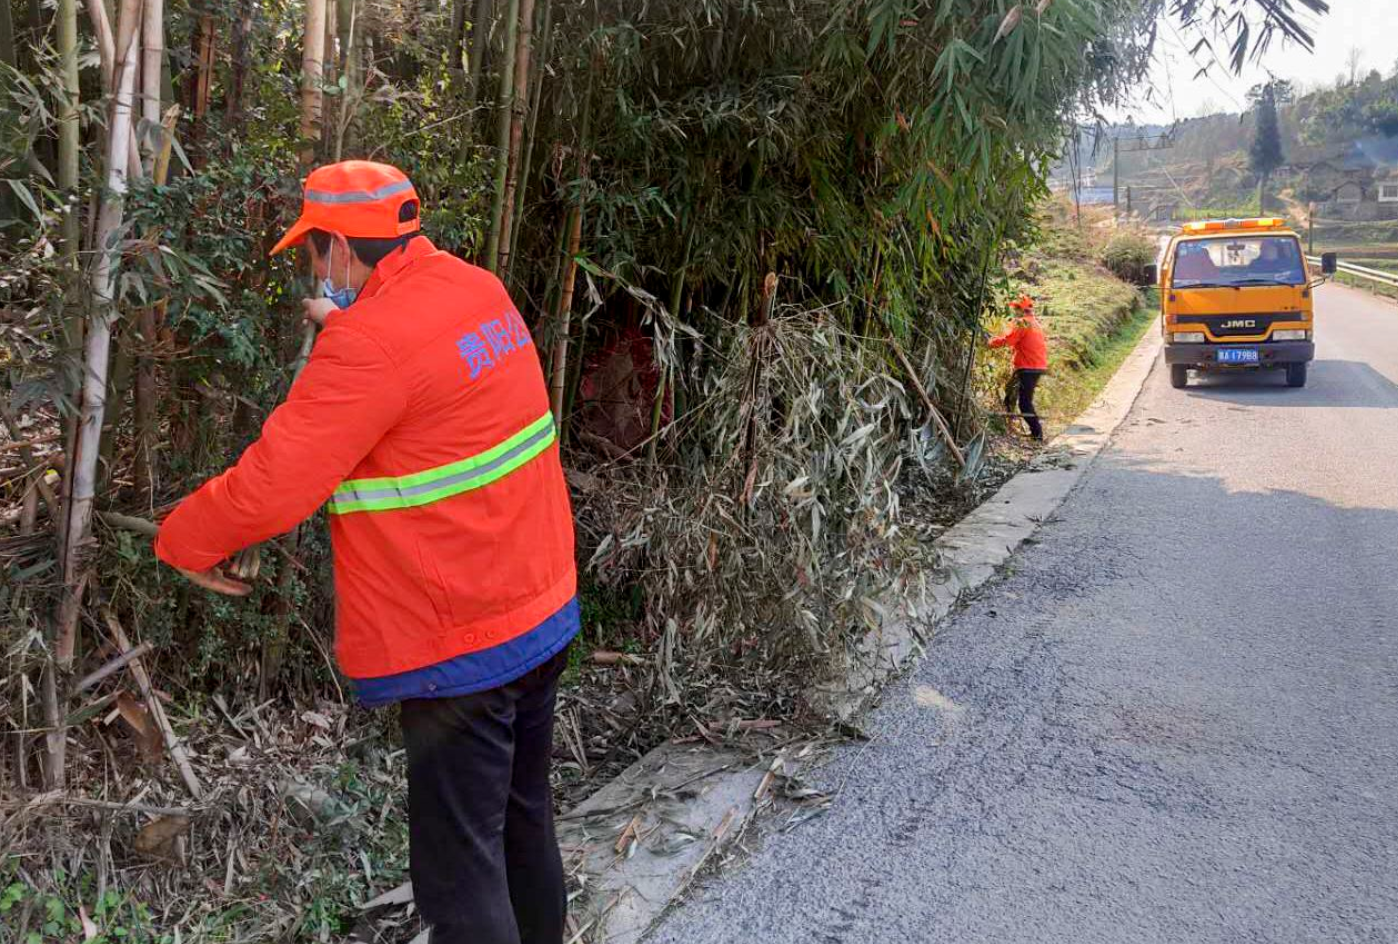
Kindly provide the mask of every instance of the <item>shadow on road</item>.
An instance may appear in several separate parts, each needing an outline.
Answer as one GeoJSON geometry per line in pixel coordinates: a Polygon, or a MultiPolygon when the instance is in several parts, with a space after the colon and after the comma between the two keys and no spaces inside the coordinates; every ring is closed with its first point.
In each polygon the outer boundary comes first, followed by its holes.
{"type": "Polygon", "coordinates": [[[1287,386],[1284,371],[1277,369],[1194,373],[1187,391],[1190,396],[1256,406],[1336,408],[1398,408],[1398,385],[1366,362],[1346,360],[1317,360],[1310,364],[1308,386],[1296,390],[1287,386]]]}

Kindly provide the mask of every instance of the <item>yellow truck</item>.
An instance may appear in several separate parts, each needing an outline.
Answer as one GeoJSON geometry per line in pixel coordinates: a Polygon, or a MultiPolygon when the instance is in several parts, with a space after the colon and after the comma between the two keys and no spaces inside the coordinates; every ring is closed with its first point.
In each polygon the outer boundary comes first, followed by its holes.
{"type": "MultiPolygon", "coordinates": [[[[1173,388],[1187,387],[1190,371],[1283,368],[1289,387],[1304,387],[1309,363],[1314,357],[1314,320],[1313,289],[1323,280],[1312,273],[1297,234],[1278,217],[1186,223],[1170,240],[1161,257],[1157,275],[1161,299],[1161,326],[1173,388]]],[[[1321,276],[1333,274],[1336,268],[1335,253],[1322,256],[1321,276]]]]}

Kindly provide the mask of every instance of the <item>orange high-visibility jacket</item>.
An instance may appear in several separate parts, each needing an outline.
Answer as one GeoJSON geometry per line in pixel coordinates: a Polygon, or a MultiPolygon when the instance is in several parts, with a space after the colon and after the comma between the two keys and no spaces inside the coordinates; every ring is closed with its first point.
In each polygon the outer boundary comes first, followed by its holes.
{"type": "Polygon", "coordinates": [[[991,347],[1011,346],[1014,350],[1013,366],[1017,369],[1048,370],[1048,352],[1046,336],[1036,318],[1031,314],[1016,316],[1009,330],[988,342],[991,347]]]}
{"type": "Polygon", "coordinates": [[[571,600],[576,592],[573,520],[537,349],[502,284],[491,274],[436,249],[421,235],[381,261],[351,307],[330,316],[301,376],[235,466],[192,493],[165,521],[155,542],[158,557],[175,566],[202,572],[243,548],[289,530],[327,501],[334,553],[337,612],[336,657],[351,678],[369,678],[412,670],[498,645],[531,630],[571,600]]]}

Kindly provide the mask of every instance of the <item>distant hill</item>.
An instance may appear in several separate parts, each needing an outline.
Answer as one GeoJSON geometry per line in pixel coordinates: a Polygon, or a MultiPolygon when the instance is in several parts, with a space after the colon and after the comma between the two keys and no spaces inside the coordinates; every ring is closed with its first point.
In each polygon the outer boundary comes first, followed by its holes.
{"type": "MultiPolygon", "coordinates": [[[[1398,70],[1387,79],[1375,71],[1358,81],[1308,91],[1278,110],[1286,165],[1274,178],[1267,197],[1269,213],[1315,202],[1323,205],[1324,213],[1346,219],[1367,220],[1398,218],[1398,200],[1385,200],[1398,180],[1398,70]]],[[[1072,145],[1053,173],[1060,189],[1067,189],[1077,166],[1079,179],[1099,199],[1109,199],[1113,175],[1113,137],[1121,140],[1119,177],[1122,189],[1130,187],[1134,208],[1148,213],[1152,207],[1171,205],[1201,213],[1258,211],[1257,180],[1250,167],[1247,150],[1254,135],[1254,113],[1239,114],[1223,113],[1188,119],[1171,126],[1127,125],[1079,129],[1075,154],[1072,145]],[[1153,143],[1163,137],[1168,139],[1169,149],[1129,153],[1138,138],[1153,143]]]]}

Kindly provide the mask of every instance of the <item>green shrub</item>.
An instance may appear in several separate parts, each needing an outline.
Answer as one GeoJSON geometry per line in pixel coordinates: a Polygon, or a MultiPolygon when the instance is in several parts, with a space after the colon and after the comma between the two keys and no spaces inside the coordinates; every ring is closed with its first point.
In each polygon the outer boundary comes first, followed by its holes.
{"type": "Polygon", "coordinates": [[[1132,284],[1141,285],[1146,283],[1146,268],[1155,261],[1157,250],[1154,240],[1144,231],[1124,230],[1112,236],[1102,249],[1100,260],[1103,265],[1119,278],[1132,284]]]}

